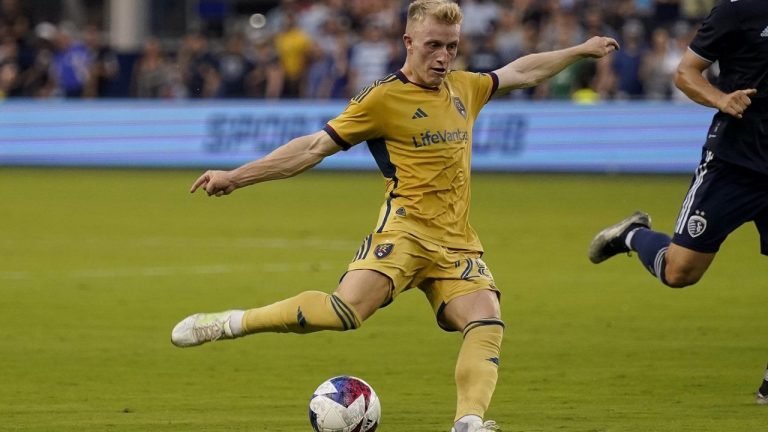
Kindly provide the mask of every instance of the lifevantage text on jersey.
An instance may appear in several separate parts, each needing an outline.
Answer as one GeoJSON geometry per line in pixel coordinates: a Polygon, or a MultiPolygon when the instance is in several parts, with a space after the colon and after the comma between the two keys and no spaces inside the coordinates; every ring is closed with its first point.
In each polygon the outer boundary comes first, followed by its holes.
{"type": "Polygon", "coordinates": [[[465,130],[457,129],[452,131],[446,130],[433,132],[429,130],[420,133],[418,137],[412,135],[412,142],[416,148],[428,146],[435,144],[461,142],[466,142],[468,139],[468,132],[465,130]]]}

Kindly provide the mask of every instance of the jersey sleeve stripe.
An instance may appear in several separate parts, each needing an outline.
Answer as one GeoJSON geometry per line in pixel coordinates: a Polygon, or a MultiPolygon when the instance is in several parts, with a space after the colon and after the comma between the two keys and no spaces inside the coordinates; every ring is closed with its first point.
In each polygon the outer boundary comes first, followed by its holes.
{"type": "Polygon", "coordinates": [[[499,81],[498,76],[493,72],[491,72],[487,74],[491,77],[492,81],[492,87],[488,97],[486,100],[486,103],[489,102],[498,89],[499,85],[499,81]]]}
{"type": "Polygon", "coordinates": [[[337,132],[327,123],[323,129],[334,141],[338,145],[345,151],[353,146],[347,142],[339,136],[337,132]]]}

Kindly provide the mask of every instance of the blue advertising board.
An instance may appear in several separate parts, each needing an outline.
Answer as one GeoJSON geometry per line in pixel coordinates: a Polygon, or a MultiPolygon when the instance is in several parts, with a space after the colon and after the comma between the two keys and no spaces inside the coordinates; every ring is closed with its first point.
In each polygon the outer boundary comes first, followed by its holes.
{"type": "MultiPolygon", "coordinates": [[[[54,166],[187,167],[230,168],[262,156],[294,137],[320,130],[326,122],[344,109],[346,102],[192,101],[126,101],[8,101],[0,104],[0,166],[54,166]]],[[[691,103],[614,102],[591,105],[579,105],[568,103],[492,101],[483,110],[474,127],[473,170],[535,172],[586,172],[689,173],[695,168],[713,111],[691,103]]],[[[318,168],[326,169],[376,170],[376,166],[364,143],[326,159],[318,168]]]]}

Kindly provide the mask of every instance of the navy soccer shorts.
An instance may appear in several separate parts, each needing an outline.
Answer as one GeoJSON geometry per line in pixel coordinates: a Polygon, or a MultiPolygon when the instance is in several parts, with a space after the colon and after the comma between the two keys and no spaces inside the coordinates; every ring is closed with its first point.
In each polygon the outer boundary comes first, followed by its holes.
{"type": "Polygon", "coordinates": [[[731,232],[747,222],[754,222],[760,235],[761,254],[768,255],[768,176],[718,159],[711,151],[704,150],[701,163],[696,171],[678,217],[672,242],[697,252],[708,253],[715,253],[731,232]]]}

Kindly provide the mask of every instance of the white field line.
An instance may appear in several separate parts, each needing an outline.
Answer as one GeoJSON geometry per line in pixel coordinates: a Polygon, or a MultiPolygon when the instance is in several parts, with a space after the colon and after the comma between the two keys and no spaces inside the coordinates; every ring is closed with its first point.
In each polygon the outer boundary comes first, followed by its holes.
{"type": "MultiPolygon", "coordinates": [[[[218,238],[214,239],[189,237],[139,237],[130,239],[92,238],[81,238],[76,240],[79,244],[92,247],[103,245],[111,245],[119,242],[125,248],[153,247],[162,246],[179,248],[200,247],[213,248],[211,247],[258,249],[310,249],[333,250],[349,250],[351,254],[360,245],[360,241],[342,240],[332,240],[321,238],[304,238],[300,239],[278,238],[261,238],[255,237],[247,238],[218,238]]],[[[50,238],[42,239],[23,239],[24,244],[39,247],[71,246],[73,239],[65,237],[54,239],[50,238]]],[[[4,247],[17,247],[20,240],[8,239],[0,239],[0,244],[4,247]]]]}
{"type": "Polygon", "coordinates": [[[343,273],[346,264],[342,262],[335,263],[325,262],[274,262],[249,265],[236,265],[224,264],[189,266],[162,266],[123,268],[96,268],[75,270],[62,274],[31,272],[0,272],[0,281],[24,280],[42,277],[50,277],[74,279],[125,278],[147,278],[177,276],[246,273],[275,273],[327,271],[335,269],[343,273]]]}

